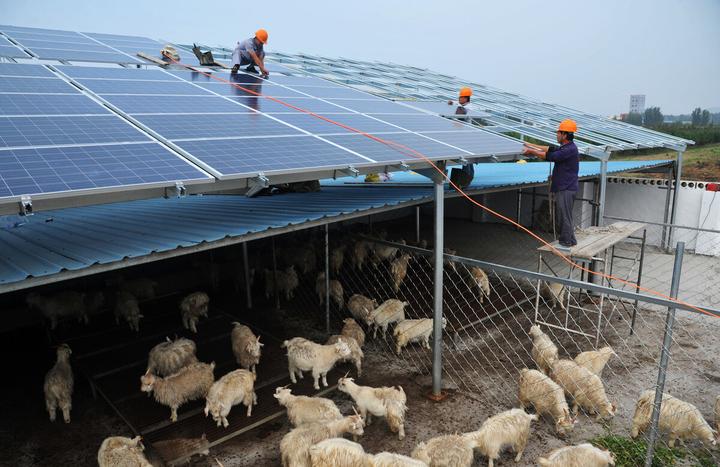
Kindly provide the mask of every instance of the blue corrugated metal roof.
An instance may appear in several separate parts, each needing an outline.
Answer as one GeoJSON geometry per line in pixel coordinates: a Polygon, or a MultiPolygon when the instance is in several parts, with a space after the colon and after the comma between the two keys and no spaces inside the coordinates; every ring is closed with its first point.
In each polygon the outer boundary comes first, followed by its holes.
{"type": "MultiPolygon", "coordinates": [[[[0,229],[0,286],[15,283],[30,277],[39,277],[101,265],[216,241],[231,237],[236,237],[379,208],[397,206],[404,203],[429,199],[431,195],[430,187],[379,188],[375,187],[327,186],[345,183],[343,179],[325,182],[321,192],[250,198],[229,195],[191,196],[185,198],[155,199],[91,206],[43,212],[30,217],[28,223],[16,228],[0,229]]],[[[546,180],[548,167],[545,163],[523,164],[485,164],[478,166],[477,174],[472,185],[473,189],[540,183],[546,180]]],[[[636,162],[610,162],[610,172],[619,172],[657,165],[665,161],[640,161],[636,162]]],[[[598,175],[599,163],[582,162],[581,176],[598,175]]],[[[408,173],[397,173],[394,180],[415,183],[428,179],[408,173]]]]}

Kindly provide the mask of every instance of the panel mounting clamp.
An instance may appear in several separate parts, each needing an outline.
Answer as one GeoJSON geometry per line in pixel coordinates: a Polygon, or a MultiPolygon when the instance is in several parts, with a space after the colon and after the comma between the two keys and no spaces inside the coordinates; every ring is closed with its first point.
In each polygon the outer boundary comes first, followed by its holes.
{"type": "Polygon", "coordinates": [[[248,190],[245,195],[248,197],[252,197],[262,190],[270,186],[270,181],[261,171],[257,176],[248,180],[248,190]]]}
{"type": "Polygon", "coordinates": [[[165,198],[169,198],[171,195],[179,198],[184,198],[187,194],[187,190],[182,181],[176,181],[174,187],[170,187],[166,188],[165,198]]]}
{"type": "Polygon", "coordinates": [[[33,209],[31,197],[29,195],[21,196],[20,205],[19,215],[26,216],[33,215],[33,209]]]}
{"type": "Polygon", "coordinates": [[[347,168],[339,169],[335,170],[334,179],[337,178],[337,172],[339,172],[344,175],[351,176],[355,178],[357,178],[360,174],[359,170],[352,166],[348,166],[347,168]]]}

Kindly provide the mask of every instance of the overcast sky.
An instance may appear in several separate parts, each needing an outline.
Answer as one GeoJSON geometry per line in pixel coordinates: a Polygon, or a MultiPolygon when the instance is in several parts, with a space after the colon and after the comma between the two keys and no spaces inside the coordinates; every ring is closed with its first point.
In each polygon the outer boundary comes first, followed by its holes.
{"type": "Polygon", "coordinates": [[[665,113],[688,113],[695,107],[720,107],[720,0],[640,0],[556,1],[506,0],[502,2],[435,0],[326,0],[237,2],[144,0],[0,0],[1,23],[24,26],[137,35],[186,43],[192,41],[231,47],[237,40],[249,37],[259,26],[268,29],[270,36],[268,50],[315,53],[331,56],[387,61],[425,67],[539,99],[605,115],[627,111],[630,93],[647,94],[647,106],[659,105],[665,113]]]}

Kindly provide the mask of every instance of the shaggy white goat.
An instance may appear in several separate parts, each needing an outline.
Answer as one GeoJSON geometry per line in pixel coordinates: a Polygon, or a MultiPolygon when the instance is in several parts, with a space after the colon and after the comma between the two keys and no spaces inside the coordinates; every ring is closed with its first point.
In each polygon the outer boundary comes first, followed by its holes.
{"type": "Polygon", "coordinates": [[[177,421],[177,409],[187,402],[198,399],[205,398],[214,381],[213,371],[215,366],[214,362],[210,364],[198,362],[189,365],[178,372],[165,378],[160,377],[147,373],[141,377],[141,390],[148,393],[152,392],[155,399],[158,403],[171,407],[171,422],[177,421]]]}
{"type": "Polygon", "coordinates": [[[538,367],[543,373],[547,374],[552,366],[553,362],[558,359],[558,348],[552,341],[548,335],[544,333],[538,325],[532,325],[529,331],[529,334],[533,340],[533,345],[531,353],[533,359],[538,367]]]}
{"type": "Polygon", "coordinates": [[[322,345],[297,336],[296,338],[284,341],[281,347],[287,348],[289,372],[292,383],[297,383],[296,374],[302,379],[302,371],[311,371],[313,376],[315,389],[321,389],[318,382],[321,377],[324,386],[328,386],[327,379],[327,373],[334,367],[337,362],[351,356],[351,351],[349,347],[343,340],[331,345],[322,345]]]}
{"type": "Polygon", "coordinates": [[[290,422],[295,427],[310,423],[314,423],[340,419],[342,415],[333,401],[329,399],[320,397],[298,396],[292,394],[290,389],[285,387],[277,387],[274,396],[278,401],[278,403],[287,408],[287,415],[290,422]]]}
{"type": "Polygon", "coordinates": [[[74,379],[72,370],[69,359],[72,352],[68,345],[63,344],[58,347],[56,352],[57,356],[56,363],[48,372],[45,377],[44,384],[44,389],[46,408],[49,414],[50,421],[54,422],[56,418],[56,414],[58,407],[62,412],[65,423],[70,423],[71,419],[70,414],[72,406],[72,398],[74,387],[74,379]]]}
{"type": "Polygon", "coordinates": [[[355,383],[353,378],[343,377],[338,380],[337,389],[347,394],[354,400],[363,418],[369,427],[372,421],[372,416],[381,417],[385,417],[391,432],[397,433],[400,440],[404,439],[405,435],[404,425],[407,399],[404,390],[399,385],[397,388],[391,387],[381,387],[375,388],[367,386],[361,386],[355,383]]]}
{"type": "Polygon", "coordinates": [[[265,345],[260,342],[260,336],[255,336],[250,328],[237,322],[233,322],[233,329],[231,335],[232,350],[238,364],[242,368],[256,373],[256,367],[260,360],[261,354],[261,348],[265,345]]]}
{"type": "Polygon", "coordinates": [[[247,416],[250,417],[252,413],[252,406],[257,404],[257,397],[254,390],[255,374],[245,369],[239,369],[230,372],[222,377],[211,386],[207,393],[206,400],[206,405],[204,411],[206,417],[211,414],[218,427],[222,425],[223,427],[227,428],[229,424],[227,418],[233,406],[241,403],[247,407],[247,416]]]}

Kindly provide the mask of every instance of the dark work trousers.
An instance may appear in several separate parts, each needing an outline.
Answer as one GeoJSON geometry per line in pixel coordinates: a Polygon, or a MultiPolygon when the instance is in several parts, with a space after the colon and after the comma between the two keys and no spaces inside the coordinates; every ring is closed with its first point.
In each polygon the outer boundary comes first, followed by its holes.
{"type": "Polygon", "coordinates": [[[560,227],[560,231],[559,240],[561,244],[570,245],[575,245],[577,242],[574,233],[573,206],[576,193],[575,191],[564,190],[554,193],[556,200],[556,213],[560,227]]]}

